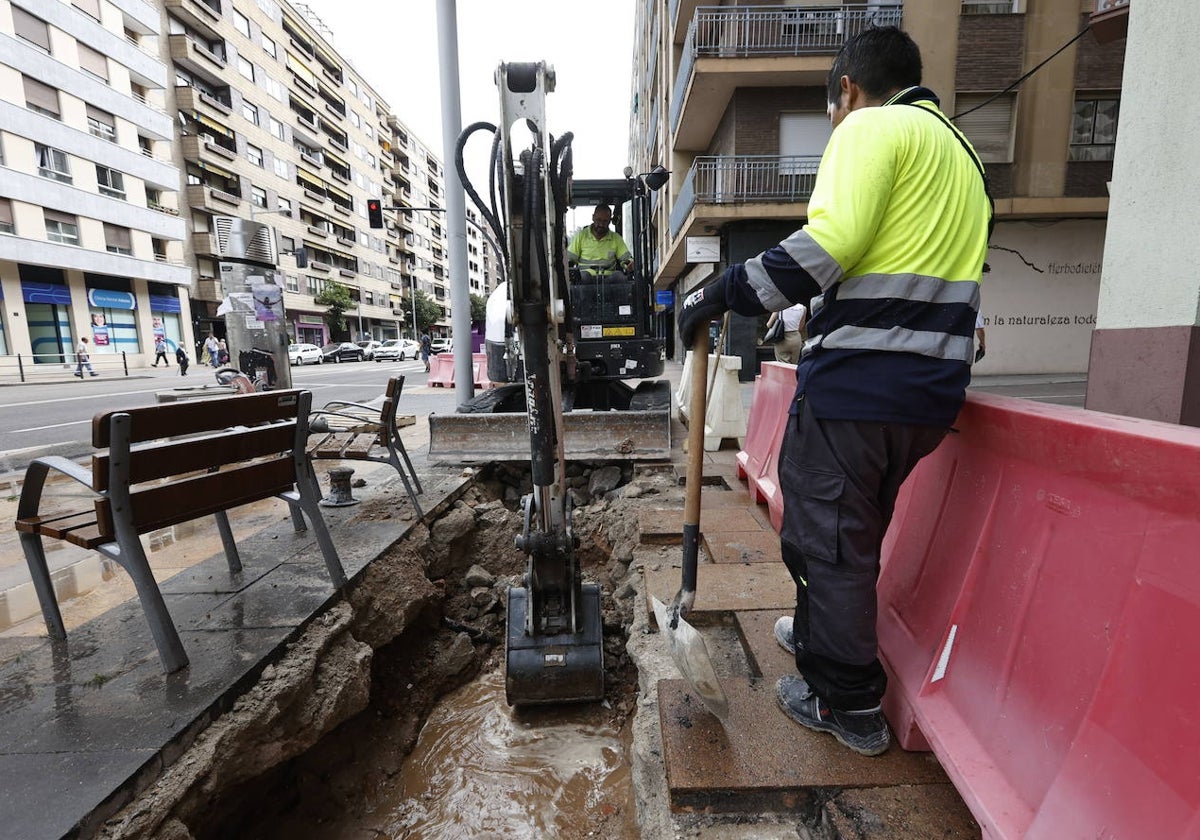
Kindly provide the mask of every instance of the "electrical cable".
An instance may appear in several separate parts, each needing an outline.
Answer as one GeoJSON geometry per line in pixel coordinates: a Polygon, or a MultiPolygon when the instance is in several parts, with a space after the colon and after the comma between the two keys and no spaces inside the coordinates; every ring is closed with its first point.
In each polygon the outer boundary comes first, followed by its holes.
{"type": "Polygon", "coordinates": [[[952,122],[982,108],[1016,88],[1059,54],[1078,40],[1092,28],[1090,23],[1082,28],[1077,34],[1044,60],[1040,62],[1005,88],[977,105],[959,113],[950,118],[952,122]]]}

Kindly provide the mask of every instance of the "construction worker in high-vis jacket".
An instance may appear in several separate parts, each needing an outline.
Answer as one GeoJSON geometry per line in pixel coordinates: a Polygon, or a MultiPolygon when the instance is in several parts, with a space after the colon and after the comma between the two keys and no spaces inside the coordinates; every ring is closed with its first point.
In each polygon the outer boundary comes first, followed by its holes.
{"type": "Polygon", "coordinates": [[[784,504],[780,552],[797,586],[797,609],[774,626],[777,642],[793,653],[800,676],[784,676],[776,687],[780,706],[790,718],[811,729],[828,732],[854,751],[874,756],[887,750],[891,737],[880,706],[887,680],[877,655],[876,620],[880,549],[900,485],[919,460],[938,446],[963,405],[974,353],[973,336],[992,212],[984,170],[968,140],[941,114],[935,94],[921,86],[921,57],[915,42],[898,28],[869,29],[849,39],[836,57],[828,81],[829,111],[834,130],[821,161],[805,225],[779,244],[685,296],[679,315],[680,338],[689,346],[696,329],[729,310],[751,317],[804,302],[810,306],[809,334],[797,366],[798,383],[778,463],[784,504]]]}
{"type": "Polygon", "coordinates": [[[572,237],[567,247],[568,260],[577,265],[581,272],[588,272],[600,277],[607,276],[618,270],[629,271],[633,262],[631,253],[620,234],[610,228],[613,212],[605,203],[594,208],[592,224],[581,229],[572,237]]]}

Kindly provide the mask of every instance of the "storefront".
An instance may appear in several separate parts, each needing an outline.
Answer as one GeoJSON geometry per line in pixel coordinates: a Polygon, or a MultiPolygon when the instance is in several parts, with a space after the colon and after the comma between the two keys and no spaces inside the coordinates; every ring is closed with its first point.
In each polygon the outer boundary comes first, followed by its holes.
{"type": "Polygon", "coordinates": [[[128,290],[128,281],[124,279],[84,273],[89,309],[91,340],[96,354],[140,353],[141,349],[136,320],[137,303],[134,294],[128,290]]]}
{"type": "Polygon", "coordinates": [[[294,322],[294,342],[299,343],[309,343],[320,347],[326,343],[326,335],[324,321],[317,315],[296,314],[294,322]]]}
{"type": "Polygon", "coordinates": [[[71,326],[71,297],[64,273],[57,269],[21,264],[19,268],[20,283],[34,364],[62,364],[73,359],[75,341],[71,326]]]}

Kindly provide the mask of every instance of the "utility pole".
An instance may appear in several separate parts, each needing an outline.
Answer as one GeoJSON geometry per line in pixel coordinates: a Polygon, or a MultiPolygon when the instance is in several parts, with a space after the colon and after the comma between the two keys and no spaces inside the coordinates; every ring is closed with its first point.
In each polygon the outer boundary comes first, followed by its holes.
{"type": "Polygon", "coordinates": [[[466,405],[474,396],[474,377],[470,338],[470,298],[467,256],[466,215],[465,195],[455,162],[457,141],[461,131],[461,110],[459,77],[456,8],[456,0],[440,0],[437,5],[441,87],[444,177],[447,200],[447,229],[454,352],[455,390],[458,407],[466,405]]]}

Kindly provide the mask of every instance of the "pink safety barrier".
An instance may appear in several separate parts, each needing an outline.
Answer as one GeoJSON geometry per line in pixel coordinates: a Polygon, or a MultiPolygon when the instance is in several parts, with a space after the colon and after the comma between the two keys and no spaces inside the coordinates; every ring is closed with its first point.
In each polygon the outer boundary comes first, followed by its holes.
{"type": "Polygon", "coordinates": [[[879,621],[880,649],[891,680],[885,708],[905,748],[932,747],[988,838],[1200,838],[1200,522],[1200,430],[1014,399],[971,394],[952,433],[905,483],[883,548],[879,621]]]}
{"type": "Polygon", "coordinates": [[[495,383],[491,382],[488,376],[486,353],[472,353],[472,361],[474,380],[474,387],[484,389],[490,389],[495,387],[495,383]]]}
{"type": "Polygon", "coordinates": [[[766,503],[773,527],[778,531],[782,526],[783,500],[779,485],[777,461],[790,407],[796,388],[796,367],[792,365],[776,362],[767,362],[762,364],[755,386],[752,404],[749,412],[744,447],[736,456],[737,476],[747,480],[747,488],[752,500],[757,503],[766,503]]]}
{"type": "Polygon", "coordinates": [[[427,385],[435,387],[451,387],[454,383],[454,365],[453,355],[449,353],[442,353],[430,356],[430,370],[427,380],[427,385]]]}

